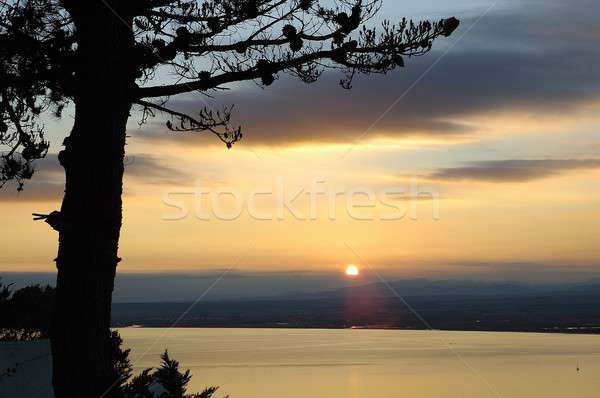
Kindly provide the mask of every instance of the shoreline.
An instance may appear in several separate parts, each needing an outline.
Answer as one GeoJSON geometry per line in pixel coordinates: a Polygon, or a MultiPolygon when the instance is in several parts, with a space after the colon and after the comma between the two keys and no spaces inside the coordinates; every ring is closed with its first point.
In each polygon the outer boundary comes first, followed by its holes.
{"type": "Polygon", "coordinates": [[[594,330],[583,331],[579,330],[567,330],[563,329],[547,330],[525,329],[527,330],[504,330],[482,329],[425,329],[384,327],[368,326],[337,327],[307,326],[294,327],[289,325],[271,326],[242,326],[220,325],[198,326],[189,325],[185,326],[177,326],[173,327],[168,325],[161,326],[155,325],[150,326],[137,324],[122,326],[111,326],[112,329],[227,329],[238,330],[249,329],[247,330],[258,329],[287,330],[354,330],[377,331],[395,331],[418,332],[429,332],[484,333],[516,333],[539,334],[585,335],[600,335],[600,327],[593,327],[594,330]]]}

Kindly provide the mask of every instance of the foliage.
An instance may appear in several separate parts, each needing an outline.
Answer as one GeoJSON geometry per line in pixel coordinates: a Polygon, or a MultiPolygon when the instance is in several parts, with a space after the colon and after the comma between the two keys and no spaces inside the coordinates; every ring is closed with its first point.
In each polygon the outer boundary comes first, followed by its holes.
{"type": "Polygon", "coordinates": [[[13,292],[10,285],[4,285],[0,280],[0,312],[2,315],[0,318],[0,341],[5,340],[18,340],[25,341],[48,337],[50,328],[54,297],[54,289],[49,286],[34,285],[22,288],[13,292]]]}
{"type": "Polygon", "coordinates": [[[30,179],[34,171],[32,162],[45,156],[50,144],[45,140],[43,127],[39,121],[39,117],[43,112],[50,110],[59,117],[70,96],[67,81],[73,78],[69,71],[74,44],[73,37],[64,29],[66,17],[55,2],[43,0],[32,0],[28,1],[0,1],[0,143],[9,148],[8,152],[0,154],[0,186],[13,179],[18,182],[18,191],[22,189],[24,180],[30,179]]]}
{"type": "Polygon", "coordinates": [[[143,370],[140,374],[134,377],[126,384],[121,388],[121,392],[125,398],[211,398],[219,387],[209,387],[200,393],[192,394],[186,394],[187,386],[191,379],[191,375],[189,370],[182,372],[179,369],[179,362],[170,357],[167,350],[161,355],[161,364],[155,371],[151,368],[143,370]]]}
{"type": "Polygon", "coordinates": [[[125,385],[121,389],[125,397],[148,398],[154,398],[154,394],[149,391],[149,388],[153,382],[152,367],[147,369],[143,370],[140,374],[135,376],[125,385]]]}
{"type": "Polygon", "coordinates": [[[118,331],[112,329],[110,338],[111,346],[111,361],[113,365],[114,379],[118,381],[115,386],[117,390],[121,388],[125,382],[131,378],[133,372],[133,368],[129,357],[130,349],[123,349],[122,346],[123,341],[118,331]]]}
{"type": "Polygon", "coordinates": [[[154,374],[155,380],[163,386],[168,392],[168,396],[164,398],[184,396],[186,391],[186,387],[191,378],[190,371],[186,370],[183,374],[179,370],[179,362],[169,357],[167,350],[161,355],[161,365],[154,374]]]}
{"type": "Polygon", "coordinates": [[[200,393],[192,394],[186,394],[187,386],[191,379],[191,375],[189,370],[182,372],[179,369],[179,362],[170,357],[167,350],[161,355],[161,365],[156,369],[149,368],[144,370],[138,375],[134,377],[127,383],[123,385],[117,393],[126,398],[211,398],[219,387],[209,387],[200,393]]]}

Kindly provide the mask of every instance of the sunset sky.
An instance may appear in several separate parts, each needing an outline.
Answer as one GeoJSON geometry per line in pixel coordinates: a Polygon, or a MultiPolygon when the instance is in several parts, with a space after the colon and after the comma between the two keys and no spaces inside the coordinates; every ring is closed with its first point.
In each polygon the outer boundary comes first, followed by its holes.
{"type": "MultiPolygon", "coordinates": [[[[600,47],[599,2],[588,0],[492,1],[477,0],[404,2],[389,0],[380,14],[392,20],[405,16],[417,19],[456,16],[462,25],[450,38],[438,39],[431,54],[406,61],[406,67],[388,75],[358,78],[349,92],[338,86],[340,76],[334,71],[325,74],[318,83],[307,85],[283,75],[266,90],[253,83],[233,86],[211,98],[190,95],[171,99],[173,107],[193,113],[207,103],[216,108],[234,103],[234,123],[243,125],[244,139],[229,151],[213,135],[180,136],[167,132],[160,116],[139,127],[140,112],[132,112],[129,130],[120,272],[210,272],[231,267],[240,272],[343,272],[347,264],[364,262],[388,275],[408,277],[462,277],[534,280],[582,280],[600,276],[600,47]],[[241,215],[232,220],[219,219],[210,212],[211,196],[220,191],[236,191],[243,200],[241,215]],[[303,192],[294,203],[303,220],[277,205],[278,191],[290,196],[300,190],[308,191],[315,185],[325,193],[316,196],[315,203],[303,192]],[[331,196],[332,192],[373,191],[374,205],[348,213],[345,194],[331,196]],[[273,220],[258,220],[247,212],[248,200],[254,192],[274,192],[254,196],[254,213],[273,220]],[[190,211],[185,218],[173,220],[178,210],[164,201],[183,203],[190,211]],[[383,191],[405,191],[406,195],[387,195],[388,206],[378,200],[383,191]],[[191,193],[198,185],[210,192],[197,201],[191,193]],[[386,213],[406,213],[398,220],[381,220],[386,213]],[[197,216],[197,205],[208,213],[208,221],[197,216]]],[[[37,164],[38,172],[20,195],[10,186],[1,193],[0,272],[52,272],[58,235],[45,224],[31,221],[31,212],[45,213],[59,208],[64,176],[55,157],[72,121],[72,108],[60,121],[48,117],[46,126],[52,145],[49,156],[37,164]]],[[[221,215],[237,213],[230,194],[217,197],[221,215]]],[[[356,194],[355,205],[370,201],[365,195],[356,194]]]]}

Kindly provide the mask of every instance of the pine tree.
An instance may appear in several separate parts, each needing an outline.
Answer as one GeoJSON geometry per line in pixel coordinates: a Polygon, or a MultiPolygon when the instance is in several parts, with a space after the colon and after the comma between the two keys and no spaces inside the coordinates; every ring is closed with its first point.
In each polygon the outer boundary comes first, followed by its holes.
{"type": "Polygon", "coordinates": [[[185,114],[169,107],[167,99],[172,96],[194,92],[213,95],[237,82],[254,81],[269,87],[283,72],[309,83],[317,80],[325,68],[342,72],[341,86],[349,89],[356,74],[383,74],[405,65],[405,58],[427,53],[437,37],[450,35],[460,23],[454,18],[414,23],[403,18],[395,24],[385,21],[381,27],[367,26],[381,8],[381,0],[0,0],[0,145],[7,147],[0,156],[0,186],[15,180],[19,191],[33,174],[33,162],[45,156],[49,147],[40,118],[47,111],[60,117],[66,104],[74,104],[74,123],[57,157],[65,172],[64,198],[60,209],[47,214],[36,214],[36,219],[44,220],[59,234],[56,264],[58,270],[55,314],[51,339],[53,355],[53,384],[56,397],[98,397],[115,382],[111,362],[110,319],[111,299],[119,256],[118,249],[122,219],[122,195],[127,123],[133,110],[141,112],[143,121],[159,112],[170,119],[165,128],[176,131],[212,133],[228,147],[242,138],[241,129],[230,125],[231,107],[216,112],[201,108],[196,115],[185,114]],[[153,77],[166,69],[178,76],[178,82],[157,81],[153,77]]]}

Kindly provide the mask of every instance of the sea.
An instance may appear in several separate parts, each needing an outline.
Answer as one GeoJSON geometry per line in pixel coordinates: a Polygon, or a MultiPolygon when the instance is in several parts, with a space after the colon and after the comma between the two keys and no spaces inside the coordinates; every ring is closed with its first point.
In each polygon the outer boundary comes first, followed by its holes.
{"type": "Polygon", "coordinates": [[[189,369],[193,375],[187,393],[198,392],[209,386],[220,386],[215,397],[246,398],[305,398],[309,397],[352,398],[364,397],[391,398],[499,398],[575,398],[600,396],[600,335],[518,333],[344,329],[332,330],[310,329],[134,328],[119,328],[125,346],[132,349],[130,356],[136,371],[159,365],[161,353],[168,349],[169,355],[179,361],[181,370],[189,369]]]}

